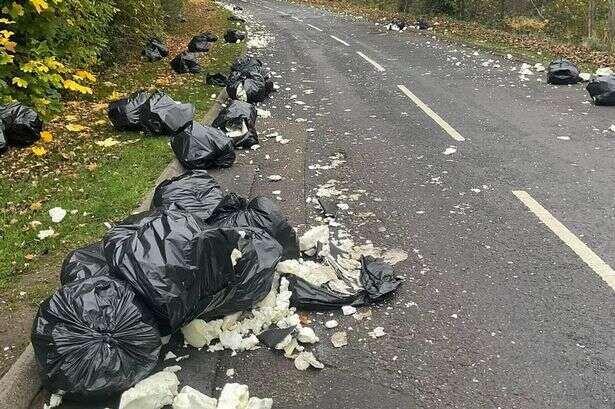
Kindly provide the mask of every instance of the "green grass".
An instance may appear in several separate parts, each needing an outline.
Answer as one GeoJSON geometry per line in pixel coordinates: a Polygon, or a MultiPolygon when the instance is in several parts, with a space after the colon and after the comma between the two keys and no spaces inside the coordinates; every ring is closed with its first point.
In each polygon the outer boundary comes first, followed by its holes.
{"type": "MultiPolygon", "coordinates": [[[[176,76],[170,69],[169,62],[173,55],[186,45],[192,35],[207,30],[217,33],[220,37],[231,24],[227,19],[229,13],[219,8],[214,8],[209,0],[193,0],[195,4],[207,7],[200,13],[187,12],[188,22],[181,25],[168,41],[177,43],[179,38],[183,46],[171,51],[170,57],[152,64],[136,60],[131,63],[100,76],[94,96],[66,107],[64,115],[49,125],[54,134],[54,142],[46,147],[50,153],[41,158],[29,155],[27,150],[12,153],[0,157],[0,194],[3,204],[0,214],[0,292],[3,300],[10,302],[19,291],[27,291],[29,301],[37,303],[58,285],[59,265],[68,251],[100,239],[106,230],[105,223],[123,219],[135,209],[160,173],[173,157],[168,137],[146,137],[137,133],[118,133],[108,123],[96,122],[106,118],[106,108],[93,112],[96,105],[114,92],[127,93],[138,89],[155,87],[164,91],[179,101],[193,103],[196,109],[196,120],[201,120],[213,101],[210,95],[219,93],[219,88],[205,85],[205,74],[176,76]],[[84,135],[64,130],[66,115],[75,115],[74,123],[88,126],[91,130],[84,135]],[[47,211],[57,205],[70,212],[60,224],[52,224],[47,211]],[[110,136],[127,144],[104,148],[94,143],[110,136]],[[38,231],[50,227],[55,230],[56,236],[41,240],[36,239],[38,231]],[[43,224],[35,228],[30,227],[32,220],[43,224]],[[42,203],[41,208],[32,208],[31,203],[42,203]],[[21,173],[10,169],[29,169],[21,173]]],[[[228,71],[231,62],[242,53],[244,44],[227,45],[221,39],[207,55],[200,55],[203,72],[228,71]]]]}

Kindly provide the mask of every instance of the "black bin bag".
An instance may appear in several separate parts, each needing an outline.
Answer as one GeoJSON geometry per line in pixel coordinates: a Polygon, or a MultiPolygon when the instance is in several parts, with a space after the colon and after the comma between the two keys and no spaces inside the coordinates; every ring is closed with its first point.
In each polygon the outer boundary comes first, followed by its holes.
{"type": "Polygon", "coordinates": [[[111,102],[108,109],[108,116],[116,130],[121,131],[138,131],[142,130],[140,118],[141,109],[151,96],[149,92],[145,91],[138,91],[124,98],[111,102]]]}
{"type": "Polygon", "coordinates": [[[246,33],[236,30],[232,29],[228,29],[224,35],[224,38],[227,43],[235,43],[243,41],[246,37],[246,33]]]}
{"type": "Polygon", "coordinates": [[[148,41],[143,51],[142,50],[142,55],[146,57],[148,61],[153,62],[161,60],[169,54],[168,48],[164,44],[159,38],[153,37],[148,40],[148,41]]]}
{"type": "Polygon", "coordinates": [[[300,310],[323,310],[338,309],[345,305],[351,305],[357,307],[363,306],[382,301],[392,294],[401,284],[401,280],[393,271],[392,267],[380,259],[376,259],[370,256],[363,256],[361,261],[360,283],[363,288],[354,294],[343,294],[329,288],[326,284],[318,287],[297,276],[290,274],[283,275],[289,282],[289,289],[292,293],[290,304],[300,310]]]}
{"type": "Polygon", "coordinates": [[[0,119],[4,126],[4,135],[6,140],[9,145],[18,146],[28,146],[40,139],[40,134],[43,129],[43,121],[36,111],[30,107],[17,103],[13,103],[6,105],[0,105],[0,119]]]}
{"type": "Polygon", "coordinates": [[[236,156],[234,146],[232,140],[224,132],[219,129],[194,122],[174,136],[171,142],[171,146],[179,162],[187,169],[200,169],[223,168],[229,167],[234,163],[236,156]]]}
{"type": "Polygon", "coordinates": [[[239,147],[248,148],[258,143],[258,135],[256,129],[257,110],[255,106],[244,101],[233,100],[230,104],[221,111],[213,122],[212,126],[220,129],[226,133],[232,140],[235,147],[239,147]]]}
{"type": "Polygon", "coordinates": [[[99,276],[73,282],[62,287],[40,305],[32,327],[31,339],[43,384],[50,392],[64,391],[67,399],[95,399],[106,398],[122,392],[148,376],[154,369],[159,359],[161,344],[160,333],[152,314],[142,303],[128,284],[112,278],[99,276]]]}
{"type": "Polygon", "coordinates": [[[244,101],[251,103],[263,102],[271,92],[264,77],[256,71],[243,73],[234,70],[228,78],[226,90],[229,96],[232,99],[244,101]]]}
{"type": "Polygon", "coordinates": [[[210,73],[206,74],[206,84],[211,85],[213,85],[221,87],[226,87],[228,83],[228,80],[226,76],[221,73],[217,73],[209,74],[210,73]]]}
{"type": "Polygon", "coordinates": [[[208,217],[224,197],[224,193],[213,177],[208,174],[206,170],[191,170],[183,174],[166,180],[160,183],[156,188],[153,197],[151,207],[186,211],[195,214],[204,219],[208,217]]]}
{"type": "Polygon", "coordinates": [[[611,75],[607,76],[597,76],[592,78],[587,86],[587,90],[594,101],[595,105],[610,106],[615,106],[615,76],[611,75]]]}
{"type": "Polygon", "coordinates": [[[259,228],[265,231],[280,243],[283,249],[282,259],[294,259],[300,256],[296,233],[277,205],[273,201],[266,197],[257,197],[249,201],[250,202],[234,193],[232,193],[223,198],[205,222],[210,225],[224,227],[252,227],[259,228]]]}
{"type": "Polygon", "coordinates": [[[156,91],[145,103],[140,110],[139,120],[146,134],[172,136],[179,132],[187,126],[193,121],[195,111],[193,105],[188,103],[178,103],[169,96],[160,91],[156,91]]]}
{"type": "Polygon", "coordinates": [[[1,120],[0,123],[0,154],[4,152],[8,149],[8,143],[6,139],[5,132],[5,128],[4,124],[1,120]]]}
{"type": "Polygon", "coordinates": [[[69,253],[64,260],[61,269],[60,280],[63,285],[79,280],[99,276],[109,276],[109,267],[104,256],[102,242],[98,242],[93,244],[80,248],[69,253]]]}
{"type": "Polygon", "coordinates": [[[571,62],[565,59],[560,58],[550,63],[547,69],[547,81],[549,84],[560,85],[568,85],[575,84],[581,81],[579,69],[571,62]]]}
{"type": "Polygon", "coordinates": [[[200,73],[200,65],[194,53],[184,51],[176,56],[170,63],[171,66],[175,72],[179,74],[192,73],[200,73]]]}
{"type": "Polygon", "coordinates": [[[208,227],[196,216],[186,212],[167,210],[158,210],[133,216],[108,232],[104,240],[104,253],[115,273],[128,282],[152,310],[156,317],[162,334],[167,336],[199,316],[209,318],[247,309],[264,298],[271,287],[275,267],[281,256],[281,246],[262,230],[245,228],[239,229],[208,227]],[[243,255],[233,267],[231,256],[233,249],[239,249],[243,255]]]}
{"type": "Polygon", "coordinates": [[[205,52],[209,51],[210,44],[209,35],[211,33],[202,33],[193,37],[188,45],[188,52],[205,52]]]}

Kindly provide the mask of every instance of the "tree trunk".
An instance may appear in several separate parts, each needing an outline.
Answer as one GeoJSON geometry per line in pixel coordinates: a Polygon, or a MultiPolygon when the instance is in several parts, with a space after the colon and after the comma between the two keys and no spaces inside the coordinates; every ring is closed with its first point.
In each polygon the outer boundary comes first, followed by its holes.
{"type": "Polygon", "coordinates": [[[610,0],[609,6],[608,25],[608,31],[609,41],[611,46],[611,50],[615,48],[615,0],[610,0]]]}
{"type": "Polygon", "coordinates": [[[587,31],[588,35],[587,35],[589,39],[593,38],[595,33],[595,0],[588,0],[587,25],[587,31]]]}

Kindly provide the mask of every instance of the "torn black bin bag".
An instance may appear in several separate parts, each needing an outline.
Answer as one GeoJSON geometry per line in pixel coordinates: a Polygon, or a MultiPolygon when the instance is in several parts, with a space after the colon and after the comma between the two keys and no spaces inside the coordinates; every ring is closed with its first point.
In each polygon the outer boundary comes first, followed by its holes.
{"type": "Polygon", "coordinates": [[[205,170],[193,170],[185,172],[181,175],[168,179],[160,183],[156,188],[152,199],[151,208],[160,208],[186,211],[195,214],[201,218],[204,219],[210,216],[212,212],[224,197],[225,195],[220,186],[205,170]]]}
{"type": "Polygon", "coordinates": [[[282,245],[283,249],[283,259],[294,259],[300,257],[298,243],[296,233],[280,209],[273,201],[266,197],[257,197],[249,201],[250,202],[234,193],[231,193],[221,200],[219,204],[213,211],[210,216],[206,221],[206,224],[223,227],[254,227],[262,229],[268,233],[282,245]]]}
{"type": "Polygon", "coordinates": [[[245,228],[239,229],[208,227],[195,215],[186,212],[159,209],[133,216],[110,230],[103,239],[105,255],[115,274],[128,281],[156,316],[162,335],[173,333],[192,320],[200,316],[211,318],[249,309],[265,297],[271,288],[275,268],[281,256],[281,246],[263,230],[245,228]],[[242,255],[233,267],[231,257],[234,249],[238,249],[242,255]]]}
{"type": "Polygon", "coordinates": [[[18,146],[28,146],[40,139],[40,134],[43,129],[43,121],[36,111],[30,107],[19,103],[11,103],[7,105],[0,105],[0,119],[4,126],[4,135],[9,145],[18,146]]]}
{"type": "Polygon", "coordinates": [[[547,70],[547,83],[557,85],[568,85],[575,84],[581,81],[579,69],[571,62],[565,59],[560,58],[550,63],[547,70]]]}
{"type": "Polygon", "coordinates": [[[202,33],[193,37],[188,45],[188,52],[205,52],[209,51],[210,42],[207,33],[202,33]]]}
{"type": "Polygon", "coordinates": [[[108,109],[108,116],[116,130],[121,131],[139,131],[143,129],[141,125],[140,118],[141,108],[151,96],[149,92],[145,91],[138,91],[125,98],[120,99],[110,103],[108,109]]]}
{"type": "Polygon", "coordinates": [[[194,122],[174,136],[171,142],[171,146],[179,162],[187,169],[199,169],[224,168],[229,167],[234,163],[236,156],[234,145],[232,140],[222,130],[194,122]]]}
{"type": "Polygon", "coordinates": [[[292,326],[287,328],[283,328],[271,327],[257,335],[257,339],[270,349],[276,349],[276,346],[285,340],[289,335],[293,334],[296,330],[296,326],[292,326]]]}
{"type": "Polygon", "coordinates": [[[587,86],[587,90],[594,101],[595,105],[610,106],[615,106],[615,76],[611,75],[607,76],[597,76],[592,78],[587,86]]]}
{"type": "Polygon", "coordinates": [[[148,60],[148,61],[152,62],[160,60],[168,55],[169,53],[168,49],[161,40],[155,37],[151,37],[148,41],[142,53],[148,60]]]}
{"type": "Polygon", "coordinates": [[[430,28],[431,27],[431,23],[426,19],[425,18],[421,18],[416,22],[416,26],[421,30],[426,30],[430,28]]]}
{"type": "Polygon", "coordinates": [[[363,288],[355,294],[343,294],[335,291],[325,285],[318,287],[299,277],[289,274],[282,275],[289,281],[289,289],[292,293],[290,304],[300,310],[323,310],[338,309],[345,305],[351,305],[357,307],[382,301],[399,287],[401,281],[395,274],[391,266],[383,261],[369,256],[364,256],[361,260],[360,282],[363,288]]]}
{"type": "Polygon", "coordinates": [[[256,129],[257,110],[255,106],[244,101],[233,100],[229,105],[222,110],[213,122],[212,126],[220,129],[226,133],[232,140],[235,147],[239,147],[248,148],[258,143],[258,135],[256,129]]]}
{"type": "Polygon", "coordinates": [[[79,280],[99,276],[109,276],[109,267],[103,253],[103,246],[101,241],[93,244],[80,248],[69,253],[64,260],[61,269],[60,276],[60,280],[63,285],[79,280]]]}
{"type": "Polygon", "coordinates": [[[200,73],[200,65],[194,53],[184,51],[176,56],[170,63],[171,66],[175,72],[179,74],[192,73],[200,73]]]}
{"type": "Polygon", "coordinates": [[[195,111],[193,105],[188,103],[178,103],[161,91],[156,91],[146,102],[140,110],[140,114],[139,121],[145,133],[153,135],[163,135],[172,136],[179,132],[192,123],[195,111]]]}
{"type": "Polygon", "coordinates": [[[160,333],[152,314],[138,298],[129,284],[109,277],[99,276],[73,282],[62,287],[40,305],[32,327],[31,339],[43,384],[50,391],[64,391],[66,399],[98,399],[121,393],[151,374],[159,360],[161,345],[160,333]]]}
{"type": "Polygon", "coordinates": [[[273,87],[268,85],[266,80],[260,73],[255,71],[251,72],[245,72],[233,71],[229,77],[226,89],[230,98],[251,103],[263,102],[272,90],[273,87]]]}
{"type": "Polygon", "coordinates": [[[245,40],[246,36],[247,35],[243,32],[237,30],[231,29],[230,29],[224,34],[224,38],[227,43],[236,43],[245,40]]]}
{"type": "Polygon", "coordinates": [[[211,85],[213,85],[221,87],[226,87],[227,85],[227,77],[220,73],[215,73],[213,74],[207,74],[206,77],[206,84],[211,85]]]}

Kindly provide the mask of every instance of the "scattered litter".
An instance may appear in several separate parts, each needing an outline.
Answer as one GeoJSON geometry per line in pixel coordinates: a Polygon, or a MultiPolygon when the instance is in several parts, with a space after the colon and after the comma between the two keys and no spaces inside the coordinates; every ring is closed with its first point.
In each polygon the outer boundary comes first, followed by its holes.
{"type": "Polygon", "coordinates": [[[386,334],[383,327],[375,327],[374,330],[368,333],[369,336],[375,339],[375,338],[379,338],[385,336],[386,334]]]}
{"type": "Polygon", "coordinates": [[[317,369],[323,369],[324,365],[318,361],[312,352],[304,352],[299,353],[295,359],[294,364],[297,369],[301,371],[305,371],[311,366],[317,369]]]}
{"type": "Polygon", "coordinates": [[[173,409],[216,409],[218,402],[217,400],[206,395],[186,385],[181,390],[179,394],[174,399],[172,403],[173,409]]]}
{"type": "Polygon", "coordinates": [[[268,180],[273,182],[282,180],[282,176],[278,175],[270,175],[269,177],[268,175],[268,180]]]}
{"type": "Polygon", "coordinates": [[[325,327],[329,329],[331,329],[335,328],[339,325],[338,321],[334,320],[330,320],[325,322],[325,327]]]}
{"type": "Polygon", "coordinates": [[[39,240],[43,240],[50,237],[54,235],[55,233],[54,229],[50,228],[51,229],[44,230],[40,230],[37,235],[37,237],[39,240]]]}
{"type": "Polygon", "coordinates": [[[237,100],[233,100],[230,104],[221,111],[212,123],[213,127],[223,130],[233,140],[233,144],[237,147],[249,148],[253,145],[258,143],[258,135],[256,129],[257,111],[255,106],[249,103],[237,100]]]}
{"type": "Polygon", "coordinates": [[[611,76],[615,75],[615,73],[611,68],[607,67],[602,67],[597,69],[595,75],[598,76],[611,76]]]}
{"type": "Polygon", "coordinates": [[[271,116],[271,111],[267,110],[259,109],[257,107],[257,113],[258,117],[263,118],[270,118],[271,116]]]}
{"type": "Polygon", "coordinates": [[[314,344],[315,343],[319,342],[319,339],[315,334],[312,328],[306,327],[300,327],[297,336],[298,341],[302,343],[314,344]]]}
{"type": "Polygon", "coordinates": [[[339,348],[348,345],[347,333],[345,331],[341,331],[333,334],[331,338],[331,341],[334,347],[339,348]]]}
{"type": "Polygon", "coordinates": [[[449,146],[451,147],[446,148],[444,152],[442,153],[445,155],[451,155],[457,152],[457,148],[453,146],[449,146]]]}
{"type": "Polygon", "coordinates": [[[355,314],[357,311],[358,310],[354,307],[349,305],[344,305],[346,306],[342,306],[342,311],[345,316],[346,314],[346,316],[355,314]]]}
{"type": "Polygon", "coordinates": [[[42,409],[52,409],[57,407],[61,405],[63,398],[64,397],[60,394],[58,393],[54,393],[50,395],[49,404],[44,404],[44,408],[42,409]]]}
{"type": "Polygon", "coordinates": [[[235,374],[235,370],[233,368],[229,368],[228,370],[227,368],[226,375],[228,377],[233,377],[235,374]]]}
{"type": "Polygon", "coordinates": [[[172,365],[174,366],[169,366],[164,368],[163,371],[165,371],[175,373],[179,372],[182,368],[181,366],[177,365],[172,365]]]}
{"type": "Polygon", "coordinates": [[[120,141],[112,137],[109,137],[101,141],[95,141],[95,144],[102,147],[110,147],[121,144],[120,143],[120,141]]]}
{"type": "Polygon", "coordinates": [[[60,207],[54,207],[49,210],[48,213],[53,223],[60,223],[64,219],[67,214],[66,210],[60,207]]]}
{"type": "Polygon", "coordinates": [[[174,359],[178,356],[171,351],[168,351],[164,358],[164,360],[174,359]]]}

